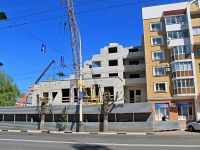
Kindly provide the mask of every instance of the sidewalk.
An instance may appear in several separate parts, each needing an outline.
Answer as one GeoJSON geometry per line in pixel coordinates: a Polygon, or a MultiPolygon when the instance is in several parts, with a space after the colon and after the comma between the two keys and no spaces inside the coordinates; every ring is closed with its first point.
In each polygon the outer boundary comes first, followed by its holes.
{"type": "Polygon", "coordinates": [[[57,134],[98,134],[107,135],[105,134],[112,135],[117,135],[115,134],[121,135],[119,134],[124,135],[146,135],[151,133],[136,132],[80,132],[64,131],[57,131],[45,130],[39,131],[41,130],[10,130],[2,129],[4,130],[0,130],[0,134],[2,132],[21,132],[36,133],[42,133],[57,134]]]}

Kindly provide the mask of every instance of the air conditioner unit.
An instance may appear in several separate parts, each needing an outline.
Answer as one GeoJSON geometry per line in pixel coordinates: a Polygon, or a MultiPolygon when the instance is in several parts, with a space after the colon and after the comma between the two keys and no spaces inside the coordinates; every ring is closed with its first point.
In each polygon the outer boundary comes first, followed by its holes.
{"type": "Polygon", "coordinates": [[[169,64],[164,65],[167,67],[169,67],[169,64]]]}
{"type": "Polygon", "coordinates": [[[180,23],[184,26],[186,26],[188,24],[184,22],[180,23]]]}
{"type": "Polygon", "coordinates": [[[176,103],[170,103],[169,106],[172,107],[176,107],[176,103]]]}
{"type": "Polygon", "coordinates": [[[171,70],[170,69],[169,67],[166,67],[166,70],[167,72],[171,70]]]}

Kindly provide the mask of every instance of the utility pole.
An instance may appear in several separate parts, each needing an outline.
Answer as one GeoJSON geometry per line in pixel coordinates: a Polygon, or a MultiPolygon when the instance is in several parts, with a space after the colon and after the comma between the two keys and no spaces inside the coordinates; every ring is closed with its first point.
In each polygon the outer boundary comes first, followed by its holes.
{"type": "Polygon", "coordinates": [[[83,89],[82,82],[82,78],[83,74],[82,67],[82,63],[81,46],[81,38],[80,33],[77,22],[75,16],[73,2],[73,0],[66,0],[67,4],[68,18],[71,38],[71,42],[73,57],[73,64],[75,71],[76,75],[77,73],[79,77],[79,81],[80,81],[78,85],[79,87],[78,99],[79,103],[79,132],[83,132],[83,126],[84,128],[83,119],[82,106],[83,96],[82,87],[83,89]]]}

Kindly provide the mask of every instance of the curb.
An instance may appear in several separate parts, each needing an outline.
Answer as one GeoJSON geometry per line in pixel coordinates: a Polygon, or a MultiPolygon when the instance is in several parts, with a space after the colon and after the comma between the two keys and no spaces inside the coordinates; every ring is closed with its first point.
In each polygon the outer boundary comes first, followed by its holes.
{"type": "Polygon", "coordinates": [[[0,130],[0,132],[16,132],[20,133],[20,132],[35,133],[43,133],[58,134],[92,134],[107,135],[146,135],[149,133],[141,133],[127,132],[129,133],[125,132],[115,132],[117,133],[113,132],[106,132],[108,133],[104,132],[78,132],[62,131],[49,131],[51,130],[46,131],[32,130],[0,130]]]}

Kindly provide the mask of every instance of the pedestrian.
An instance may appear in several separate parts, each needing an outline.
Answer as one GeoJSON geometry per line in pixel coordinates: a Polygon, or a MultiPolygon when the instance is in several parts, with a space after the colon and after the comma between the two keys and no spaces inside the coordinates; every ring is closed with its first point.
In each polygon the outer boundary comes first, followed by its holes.
{"type": "Polygon", "coordinates": [[[31,122],[33,122],[33,115],[31,118],[31,122]]]}
{"type": "Polygon", "coordinates": [[[87,117],[85,121],[88,122],[88,121],[87,117]]]}
{"type": "Polygon", "coordinates": [[[164,115],[162,118],[162,121],[166,121],[167,118],[165,114],[164,115]]]}

